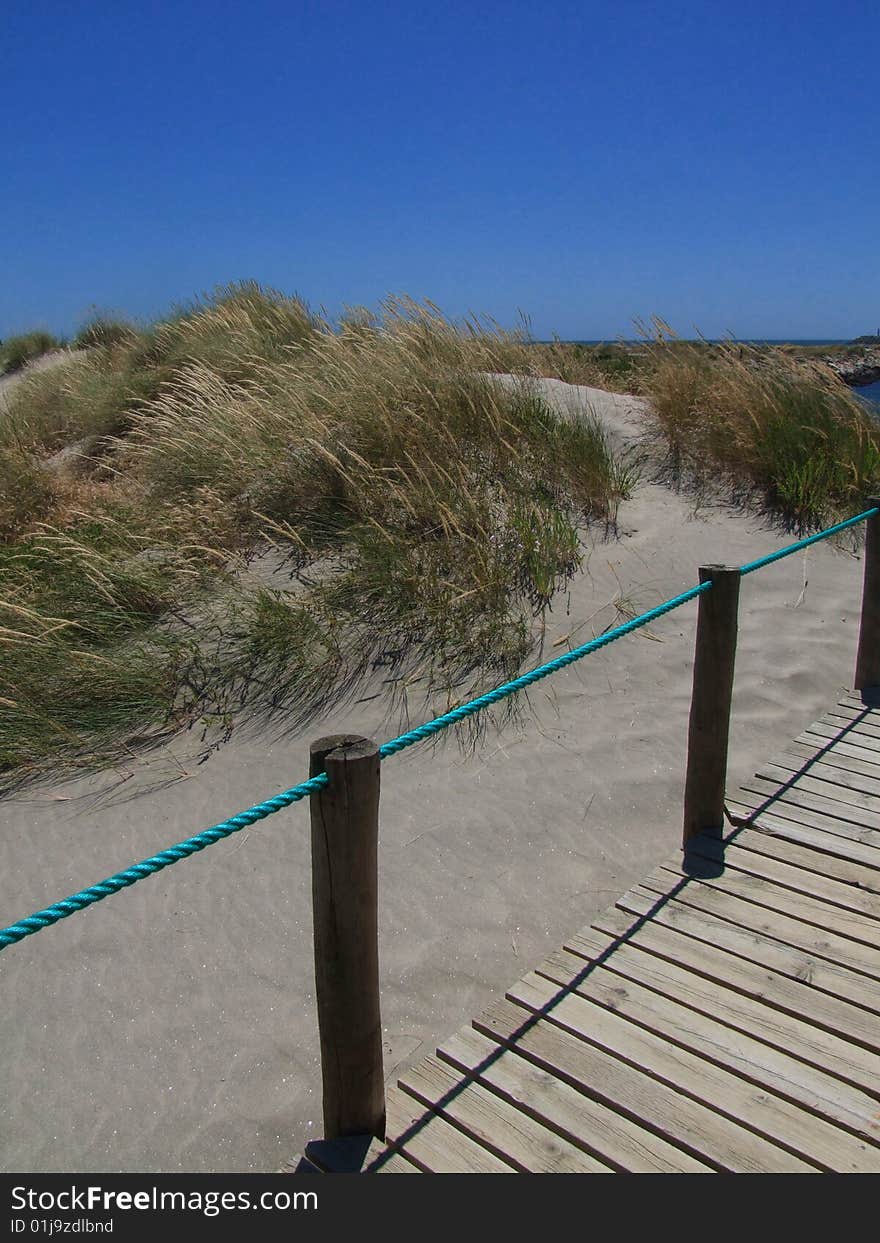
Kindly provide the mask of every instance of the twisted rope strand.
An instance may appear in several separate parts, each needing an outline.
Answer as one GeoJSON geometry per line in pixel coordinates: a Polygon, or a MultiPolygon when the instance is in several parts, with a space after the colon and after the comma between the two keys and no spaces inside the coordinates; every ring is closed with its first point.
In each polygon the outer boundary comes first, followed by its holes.
{"type": "Polygon", "coordinates": [[[776,552],[743,565],[740,569],[741,575],[746,575],[788,556],[801,549],[825,539],[834,534],[838,533],[880,513],[880,509],[873,507],[851,518],[836,524],[812,536],[803,539],[776,552]]]}
{"type": "Polygon", "coordinates": [[[153,874],[310,795],[328,784],[327,774],[323,773],[239,814],[116,874],[92,886],[54,904],[0,931],[0,950],[5,948],[153,874]]]}

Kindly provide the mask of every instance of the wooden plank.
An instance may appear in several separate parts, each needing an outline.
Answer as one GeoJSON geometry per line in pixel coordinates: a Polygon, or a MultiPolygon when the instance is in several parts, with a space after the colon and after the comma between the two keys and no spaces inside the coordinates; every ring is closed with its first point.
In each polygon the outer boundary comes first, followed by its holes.
{"type": "Polygon", "coordinates": [[[821,826],[821,818],[799,809],[774,805],[774,812],[758,812],[746,804],[733,799],[728,799],[728,809],[732,815],[763,831],[765,836],[803,844],[814,849],[823,858],[836,857],[858,863],[876,870],[880,870],[880,849],[857,838],[843,837],[830,833],[821,826]]]}
{"type": "Polygon", "coordinates": [[[766,791],[759,790],[759,786],[765,784],[769,787],[771,783],[762,783],[753,778],[752,784],[754,788],[740,787],[731,797],[728,802],[737,801],[748,806],[752,813],[764,812],[818,828],[829,834],[876,848],[880,848],[880,831],[875,827],[853,821],[848,813],[855,810],[857,816],[861,816],[858,810],[791,789],[782,792],[776,787],[766,791]]]}
{"type": "Polygon", "coordinates": [[[603,968],[584,974],[580,959],[572,972],[570,961],[574,956],[561,951],[543,966],[547,974],[530,973],[509,991],[508,997],[577,1035],[651,1071],[668,1084],[828,1170],[880,1172],[880,1149],[873,1143],[878,1129],[870,1121],[878,1103],[821,1076],[809,1067],[661,995],[619,976],[608,982],[603,968]],[[839,1125],[845,1116],[847,1131],[839,1125]]]}
{"type": "Polygon", "coordinates": [[[855,713],[849,714],[846,709],[834,706],[818,720],[805,727],[806,731],[814,735],[839,739],[870,750],[875,753],[880,749],[880,718],[872,719],[855,713]]]}
{"type": "MultiPolygon", "coordinates": [[[[852,1052],[850,1043],[855,1042],[876,1053],[880,1052],[880,1026],[875,1015],[817,989],[792,972],[791,963],[786,974],[751,959],[747,946],[740,942],[733,953],[721,940],[717,927],[713,927],[709,918],[685,911],[685,919],[677,921],[679,926],[656,919],[643,919],[643,912],[650,910],[652,904],[647,899],[637,914],[629,910],[613,908],[598,916],[593,927],[618,938],[650,955],[679,965],[787,1015],[807,1020],[829,1033],[845,1037],[847,1066],[852,1052]],[[704,939],[696,939],[680,926],[690,914],[701,923],[700,930],[704,939]],[[747,958],[740,956],[745,948],[747,958]]],[[[584,931],[567,940],[564,947],[577,954],[582,953],[584,931]]],[[[618,970],[618,961],[612,956],[608,961],[609,970],[618,970]]],[[[868,1088],[876,1094],[880,1080],[877,1076],[868,1088]]],[[[835,1073],[834,1066],[829,1062],[826,1068],[835,1073]]]]}
{"type": "Polygon", "coordinates": [[[859,719],[863,723],[870,724],[880,727],[880,713],[876,710],[853,698],[842,697],[833,704],[823,716],[847,714],[859,719]]]}
{"type": "Polygon", "coordinates": [[[517,1053],[583,1092],[616,1108],[716,1167],[731,1172],[796,1172],[817,1168],[716,1111],[668,1086],[661,1080],[570,1033],[557,1024],[533,1017],[520,1007],[507,1001],[496,1003],[473,1022],[478,1031],[506,1046],[515,1046],[517,1053]]]}
{"type": "Polygon", "coordinates": [[[833,755],[804,761],[798,757],[782,754],[770,758],[755,775],[773,778],[787,784],[794,776],[797,780],[806,779],[822,782],[835,788],[833,797],[852,802],[858,795],[857,805],[880,808],[880,779],[847,770],[835,763],[833,755]],[[861,799],[867,799],[868,803],[861,803],[861,799]]]}
{"type": "Polygon", "coordinates": [[[388,1093],[386,1140],[390,1146],[399,1151],[425,1172],[472,1173],[514,1173],[514,1168],[465,1135],[445,1120],[418,1105],[400,1090],[388,1093]]]}
{"type": "Polygon", "coordinates": [[[845,691],[841,695],[837,702],[841,706],[849,706],[867,715],[872,719],[876,719],[880,718],[880,711],[872,705],[866,704],[863,700],[860,693],[851,691],[845,691]]]}
{"type": "Polygon", "coordinates": [[[592,1152],[617,1170],[640,1173],[711,1172],[712,1167],[625,1115],[592,1098],[511,1049],[504,1049],[474,1029],[464,1029],[448,1040],[438,1050],[438,1057],[459,1070],[475,1077],[490,1090],[571,1142],[592,1152]]]}
{"type": "Polygon", "coordinates": [[[812,725],[807,726],[808,730],[812,730],[813,725],[834,725],[840,728],[858,728],[858,730],[880,730],[880,716],[872,709],[865,710],[864,704],[857,712],[851,704],[832,704],[827,712],[823,712],[818,721],[814,721],[812,725]]]}
{"type": "MultiPolygon", "coordinates": [[[[780,786],[794,787],[800,790],[807,790],[838,802],[877,813],[880,809],[880,800],[875,793],[860,788],[849,781],[849,775],[823,764],[812,764],[807,772],[793,761],[790,766],[783,763],[766,763],[756,772],[756,777],[774,781],[780,786]]],[[[853,781],[868,782],[869,778],[857,778],[852,774],[853,781]]]]}
{"type": "Polygon", "coordinates": [[[857,860],[827,849],[834,839],[828,834],[821,837],[814,832],[814,842],[807,845],[789,840],[786,834],[775,833],[749,825],[741,825],[731,831],[726,840],[738,850],[746,850],[772,858],[782,864],[804,871],[827,883],[814,892],[827,894],[827,900],[843,905],[844,890],[857,897],[854,909],[869,914],[880,911],[880,851],[866,846],[863,850],[863,859],[857,860]]]}
{"type": "Polygon", "coordinates": [[[817,750],[812,742],[800,742],[796,740],[787,744],[783,753],[787,759],[792,760],[799,766],[812,761],[849,772],[872,777],[880,777],[880,763],[865,759],[864,755],[874,754],[869,752],[859,753],[860,749],[838,741],[829,749],[817,750]]]}
{"type": "MultiPolygon", "coordinates": [[[[836,706],[823,716],[820,721],[816,723],[831,727],[846,728],[848,735],[858,735],[867,740],[880,739],[880,721],[842,706],[836,706]]],[[[866,740],[860,745],[871,745],[866,740]]]]}
{"type": "MultiPolygon", "coordinates": [[[[713,860],[720,860],[725,868],[762,878],[785,890],[805,895],[846,911],[856,913],[868,920],[880,921],[880,896],[866,887],[860,887],[858,881],[846,881],[823,874],[814,867],[807,868],[800,862],[774,856],[774,852],[749,849],[750,838],[740,842],[739,836],[744,830],[732,832],[724,843],[694,839],[690,847],[691,855],[713,860]]],[[[880,948],[880,926],[873,942],[880,948]]]]}
{"type": "MultiPolygon", "coordinates": [[[[668,1039],[674,1022],[667,1014],[667,1029],[661,1034],[648,1027],[638,1027],[630,1017],[650,1005],[655,1015],[666,1000],[620,983],[607,991],[604,1010],[594,998],[573,993],[531,972],[510,990],[507,997],[545,1022],[556,1024],[569,1033],[649,1073],[668,1086],[798,1156],[833,1171],[880,1170],[880,1150],[781,1098],[767,1093],[764,1088],[668,1039]],[[639,994],[624,1019],[619,1012],[632,992],[639,994]]],[[[683,1025],[698,1017],[680,1007],[683,1025]]],[[[591,991],[599,986],[589,983],[584,986],[591,991]]]]}
{"type": "Polygon", "coordinates": [[[740,826],[730,832],[726,840],[740,849],[756,852],[811,872],[857,890],[861,890],[875,896],[880,895],[880,851],[865,850],[871,861],[867,864],[825,849],[828,841],[836,841],[828,834],[823,842],[819,833],[814,833],[814,842],[808,845],[791,840],[784,835],[750,826],[740,826]]]}
{"type": "Polygon", "coordinates": [[[536,1173],[609,1173],[610,1168],[480,1085],[455,1072],[435,1057],[430,1057],[408,1072],[399,1082],[399,1086],[424,1105],[447,1118],[472,1138],[521,1171],[536,1173]]]}
{"type": "Polygon", "coordinates": [[[826,783],[816,782],[811,784],[825,788],[823,792],[808,788],[809,779],[801,779],[796,786],[755,776],[745,781],[737,792],[738,797],[747,794],[760,796],[759,806],[776,809],[777,804],[788,804],[806,808],[823,814],[829,822],[827,828],[829,832],[838,831],[845,834],[847,825],[853,825],[871,831],[871,840],[873,840],[880,825],[880,815],[867,808],[839,801],[826,783]]]}
{"type": "Polygon", "coordinates": [[[817,723],[808,730],[796,737],[793,742],[800,747],[812,748],[815,753],[822,753],[827,756],[844,755],[863,762],[873,770],[880,769],[880,749],[870,744],[876,740],[848,731],[842,732],[832,726],[817,723]]]}
{"type": "Polygon", "coordinates": [[[880,725],[880,716],[877,709],[865,704],[858,696],[853,696],[848,692],[839,697],[824,715],[846,713],[851,713],[865,722],[880,725]]]}
{"type": "Polygon", "coordinates": [[[838,715],[835,708],[805,728],[806,732],[815,737],[842,740],[875,753],[880,749],[880,724],[854,716],[838,715]]]}
{"type": "Polygon", "coordinates": [[[617,902],[620,908],[682,932],[694,938],[799,981],[876,1015],[880,1015],[880,983],[835,962],[815,955],[810,940],[811,930],[790,920],[791,932],[783,941],[768,936],[769,917],[759,908],[711,890],[689,889],[672,900],[646,884],[634,887],[617,902]]]}
{"type": "Polygon", "coordinates": [[[880,974],[880,930],[874,920],[857,913],[848,911],[817,898],[785,889],[759,876],[727,868],[717,876],[703,875],[696,877],[676,860],[662,864],[664,870],[691,883],[706,884],[762,906],[778,914],[784,914],[821,929],[827,937],[834,935],[840,940],[846,937],[850,944],[849,955],[863,964],[862,969],[873,976],[880,974]]]}
{"type": "Polygon", "coordinates": [[[739,890],[730,884],[730,878],[723,884],[702,881],[697,883],[682,875],[658,869],[642,882],[644,887],[720,916],[753,931],[803,950],[819,958],[828,959],[864,976],[873,984],[876,979],[876,955],[870,948],[848,939],[742,897],[743,886],[739,890]]]}
{"type": "Polygon", "coordinates": [[[858,745],[877,749],[876,741],[880,739],[880,719],[873,720],[870,715],[862,715],[836,705],[833,706],[818,719],[806,727],[809,732],[814,733],[831,730],[835,736],[842,736],[858,745]]]}
{"type": "MultiPolygon", "coordinates": [[[[570,939],[572,948],[556,952],[537,968],[538,973],[570,985],[581,972],[584,981],[577,981],[577,992],[583,992],[594,980],[614,989],[613,975],[623,977],[641,990],[647,989],[704,1017],[703,1027],[712,1043],[720,1043],[725,1059],[736,1049],[737,1073],[753,1076],[747,1065],[748,1058],[765,1068],[772,1065],[780,1083],[806,1084],[809,1097],[827,1098],[831,1105],[808,1105],[827,1114],[845,1100],[849,1117],[838,1119],[846,1126],[880,1138],[877,1099],[880,1095],[880,1059],[876,1052],[857,1046],[833,1031],[820,1029],[800,1013],[782,1012],[767,1001],[731,989],[715,977],[709,978],[667,957],[683,938],[672,933],[666,935],[667,956],[653,955],[645,949],[638,932],[624,940],[593,927],[570,939]],[[736,1029],[747,1042],[731,1040],[730,1028],[736,1029]],[[766,1044],[779,1051],[781,1058],[762,1048],[766,1044]],[[558,975],[560,966],[568,973],[565,980],[558,975]],[[805,1074],[798,1061],[813,1068],[805,1074]]],[[[643,997],[646,1008],[654,1003],[643,997]]],[[[698,1043],[694,1051],[703,1053],[698,1043]]],[[[786,1095],[784,1085],[777,1090],[786,1095]]],[[[807,1097],[796,1096],[806,1104],[807,1097]]]]}
{"type": "Polygon", "coordinates": [[[752,806],[741,793],[728,800],[729,820],[732,828],[753,829],[773,838],[807,846],[821,857],[833,857],[852,862],[876,872],[880,870],[880,836],[850,825],[851,832],[845,836],[830,831],[824,824],[820,813],[811,813],[792,805],[773,804],[769,810],[760,811],[760,800],[754,799],[758,806],[752,806]]]}

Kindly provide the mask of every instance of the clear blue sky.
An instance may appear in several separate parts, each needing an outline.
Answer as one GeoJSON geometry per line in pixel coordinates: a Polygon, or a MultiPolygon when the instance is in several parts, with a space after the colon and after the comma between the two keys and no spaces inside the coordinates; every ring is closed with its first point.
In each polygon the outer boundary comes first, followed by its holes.
{"type": "Polygon", "coordinates": [[[512,325],[519,309],[530,315],[535,335],[592,338],[631,335],[633,318],[660,313],[682,334],[847,338],[880,327],[880,6],[873,0],[755,0],[651,3],[640,0],[409,1],[187,0],[4,0],[0,21],[4,50],[0,87],[0,337],[37,324],[68,334],[94,304],[146,318],[219,283],[250,277],[300,295],[334,315],[346,304],[374,305],[390,291],[430,297],[452,316],[477,310],[512,325]]]}

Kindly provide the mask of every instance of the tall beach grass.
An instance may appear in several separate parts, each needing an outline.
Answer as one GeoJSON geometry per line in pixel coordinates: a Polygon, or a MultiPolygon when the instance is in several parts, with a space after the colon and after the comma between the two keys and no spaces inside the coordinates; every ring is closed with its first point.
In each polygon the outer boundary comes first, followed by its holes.
{"type": "Polygon", "coordinates": [[[452,326],[431,305],[391,299],[377,315],[353,311],[333,328],[299,301],[249,283],[222,289],[146,329],[100,322],[65,364],[20,381],[0,426],[0,482],[0,548],[0,767],[9,783],[51,765],[94,763],[202,721],[230,727],[245,714],[272,712],[298,722],[380,669],[384,675],[457,696],[516,672],[534,645],[535,620],[582,559],[580,532],[587,523],[610,524],[633,482],[593,421],[561,419],[529,385],[500,385],[492,372],[529,369],[520,339],[475,321],[452,326]]]}
{"type": "Polygon", "coordinates": [[[640,392],[649,398],[653,421],[665,447],[670,476],[700,488],[723,489],[755,501],[798,531],[814,530],[856,510],[880,475],[880,428],[852,393],[823,362],[805,360],[788,350],[753,347],[731,341],[719,344],[678,341],[662,321],[655,322],[653,335],[646,337],[640,392]]]}

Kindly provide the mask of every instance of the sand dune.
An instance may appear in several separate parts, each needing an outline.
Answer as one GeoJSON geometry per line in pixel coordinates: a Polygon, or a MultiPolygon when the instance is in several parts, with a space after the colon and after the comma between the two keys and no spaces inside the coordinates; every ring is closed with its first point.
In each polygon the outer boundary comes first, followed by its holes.
{"type": "MultiPolygon", "coordinates": [[[[276,1168],[321,1130],[320,1077],[312,986],[308,810],[302,803],[3,953],[0,1169],[43,1171],[264,1171],[276,1168]]],[[[382,999],[387,1074],[418,1059],[673,850],[680,837],[682,783],[696,604],[692,603],[536,686],[518,719],[490,732],[476,754],[465,754],[451,737],[410,750],[384,763],[380,854],[382,999]]],[[[276,743],[243,731],[199,767],[189,763],[193,740],[184,737],[118,785],[119,773],[36,787],[0,802],[0,922],[8,923],[304,778],[310,737],[347,729],[384,739],[396,731],[382,686],[380,697],[340,710],[302,736],[276,743]],[[182,778],[151,792],[150,781],[177,772],[182,778]]],[[[861,581],[861,562],[826,542],[743,580],[730,773],[734,785],[823,711],[852,679],[861,581]]],[[[694,512],[691,501],[658,484],[644,483],[621,511],[618,538],[593,537],[588,562],[548,616],[544,658],[613,625],[621,593],[640,611],[695,583],[700,562],[742,563],[788,541],[759,520],[718,507],[694,512]]],[[[563,408],[595,407],[621,443],[639,435],[642,405],[631,399],[546,381],[545,390],[563,408]]],[[[425,719],[425,708],[412,701],[413,718],[425,719]]]]}

